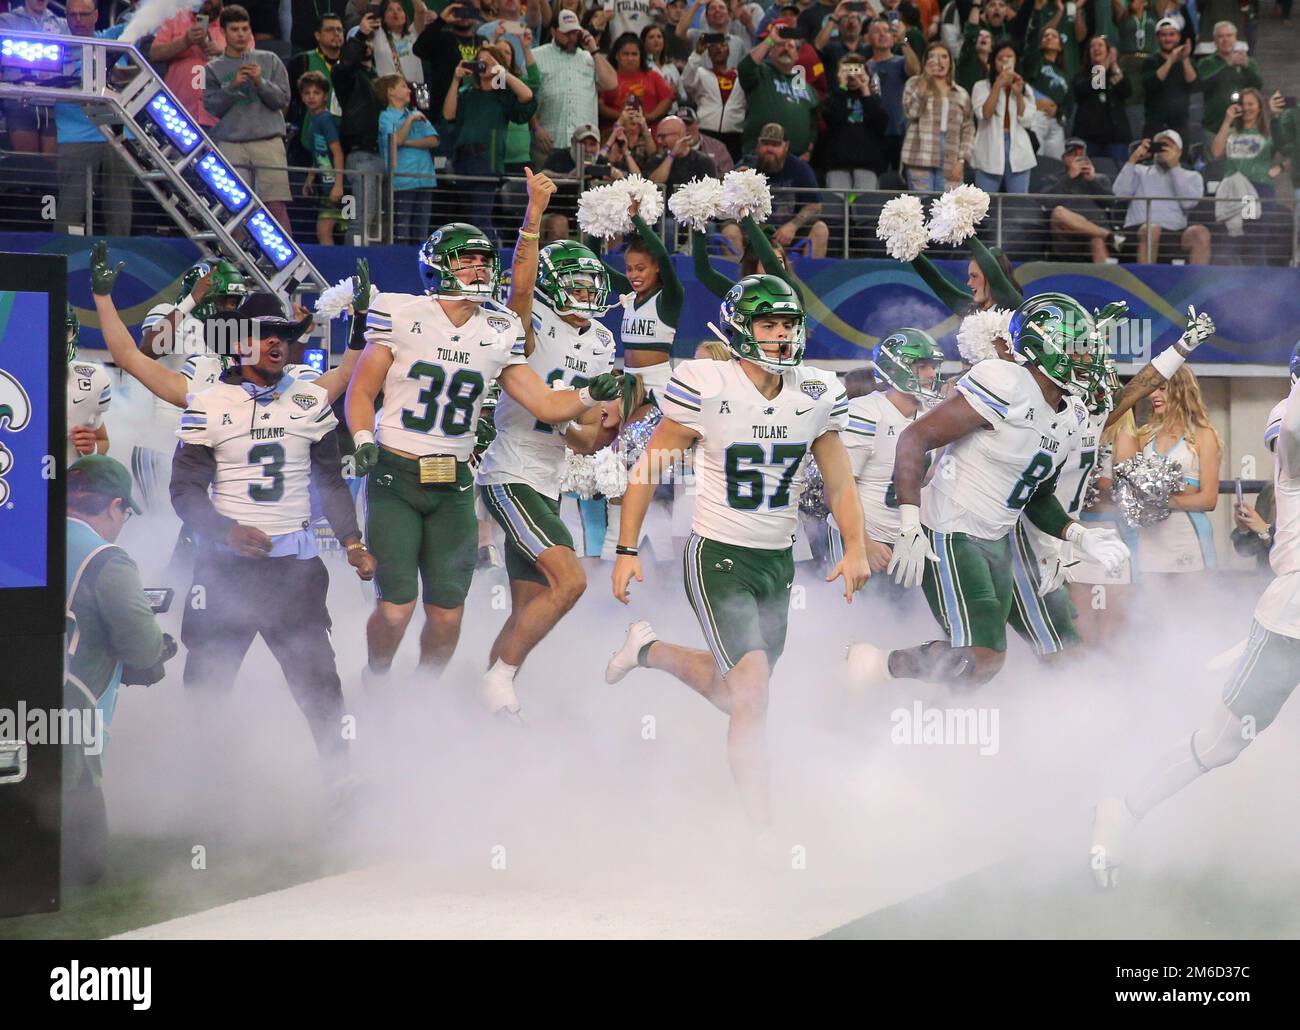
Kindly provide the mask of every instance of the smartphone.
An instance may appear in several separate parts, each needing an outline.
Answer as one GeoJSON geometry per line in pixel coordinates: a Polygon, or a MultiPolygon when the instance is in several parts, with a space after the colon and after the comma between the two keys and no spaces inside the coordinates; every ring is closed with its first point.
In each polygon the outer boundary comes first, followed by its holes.
{"type": "Polygon", "coordinates": [[[865,13],[867,6],[865,2],[851,2],[846,5],[847,9],[856,13],[865,13]]]}
{"type": "Polygon", "coordinates": [[[777,32],[778,37],[784,39],[802,39],[800,31],[796,26],[787,26],[783,25],[778,27],[777,32]]]}
{"type": "Polygon", "coordinates": [[[306,348],[303,354],[303,362],[316,370],[318,374],[323,374],[329,370],[328,359],[326,352],[323,348],[306,348]]]}
{"type": "Polygon", "coordinates": [[[174,588],[144,588],[143,592],[154,614],[163,614],[168,612],[174,595],[174,588]]]}
{"type": "Polygon", "coordinates": [[[719,44],[727,42],[727,37],[722,33],[707,32],[702,35],[703,42],[706,46],[709,45],[719,44]]]}
{"type": "Polygon", "coordinates": [[[195,24],[199,27],[203,29],[206,34],[209,26],[209,15],[205,14],[197,14],[195,17],[195,24]]]}
{"type": "Polygon", "coordinates": [[[1239,41],[1234,44],[1234,51],[1241,52],[1249,52],[1249,44],[1245,41],[1239,41]]]}
{"type": "Polygon", "coordinates": [[[1065,6],[1065,14],[1068,19],[1074,19],[1076,15],[1077,9],[1075,2],[1068,2],[1065,6]]]}
{"type": "Polygon", "coordinates": [[[1239,477],[1236,481],[1235,493],[1236,491],[1236,503],[1239,507],[1244,504],[1244,497],[1243,482],[1239,477]]]}
{"type": "Polygon", "coordinates": [[[1240,105],[1242,97],[1240,92],[1232,92],[1229,97],[1229,105],[1240,105]]]}

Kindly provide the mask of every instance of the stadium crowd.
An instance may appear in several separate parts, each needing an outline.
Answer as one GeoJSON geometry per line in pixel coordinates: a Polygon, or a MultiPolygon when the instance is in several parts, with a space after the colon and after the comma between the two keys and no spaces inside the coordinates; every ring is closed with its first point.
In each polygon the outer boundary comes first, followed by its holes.
{"type": "MultiPolygon", "coordinates": [[[[319,243],[387,239],[387,215],[395,242],[419,243],[444,216],[459,210],[495,237],[523,204],[523,168],[544,169],[562,185],[542,239],[567,238],[581,186],[639,172],[670,190],[698,177],[748,166],[764,171],[782,204],[774,219],[783,244],[817,257],[868,231],[876,210],[861,201],[874,190],[941,190],[964,181],[1001,194],[1044,194],[1041,202],[1016,201],[1017,221],[1034,221],[1051,258],[1101,261],[1169,259],[1223,263],[1245,258],[1255,225],[1290,223],[1300,122],[1293,99],[1266,84],[1253,52],[1259,5],[1231,0],[1087,0],[1083,2],[978,0],[858,0],[759,3],[742,0],[408,0],[253,0],[241,5],[205,0],[170,17],[136,44],[284,225],[319,243]]],[[[106,230],[130,232],[129,180],[77,105],[4,103],[5,149],[47,155],[61,165],[61,224],[83,217],[86,164],[105,170],[106,230]]],[[[62,17],[44,0],[28,0],[0,15],[0,27],[42,32],[119,35],[132,9],[103,0],[68,0],[62,17]]],[[[1289,23],[1289,2],[1272,12],[1289,23]]]]}

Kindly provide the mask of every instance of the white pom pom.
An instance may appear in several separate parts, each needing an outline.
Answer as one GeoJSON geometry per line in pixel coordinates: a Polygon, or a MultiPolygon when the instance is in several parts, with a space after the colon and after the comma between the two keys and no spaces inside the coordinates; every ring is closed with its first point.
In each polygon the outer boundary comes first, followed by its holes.
{"type": "Polygon", "coordinates": [[[618,237],[628,232],[632,226],[628,210],[629,200],[626,188],[617,182],[588,188],[579,199],[577,217],[579,226],[584,234],[606,239],[618,237]]]}
{"type": "MultiPolygon", "coordinates": [[[[320,294],[314,306],[314,313],[319,321],[328,321],[338,317],[344,313],[351,313],[353,305],[354,285],[354,277],[349,277],[326,289],[320,294]]],[[[379,290],[371,283],[370,292],[370,302],[378,295],[379,290]]]]}
{"type": "Polygon", "coordinates": [[[931,204],[929,221],[927,226],[929,239],[935,242],[956,245],[963,243],[975,233],[975,228],[987,213],[990,201],[988,194],[974,185],[962,184],[936,198],[931,204]]]}
{"type": "Polygon", "coordinates": [[[570,450],[566,450],[564,467],[561,482],[561,492],[566,493],[574,493],[584,499],[590,499],[596,493],[595,464],[592,456],[578,454],[570,450]]]}
{"type": "Polygon", "coordinates": [[[751,169],[740,169],[728,172],[722,181],[719,199],[719,214],[731,219],[738,219],[747,213],[761,224],[770,217],[772,209],[772,198],[766,175],[751,169]]]}
{"type": "Polygon", "coordinates": [[[883,207],[877,223],[876,237],[885,242],[889,255],[899,261],[910,262],[924,251],[928,240],[924,220],[924,212],[920,199],[912,194],[902,194],[887,202],[883,207]]]}
{"type": "Polygon", "coordinates": [[[717,218],[721,196],[722,184],[720,180],[709,176],[692,180],[675,191],[669,199],[668,206],[675,218],[697,232],[706,232],[708,223],[717,218]]]}
{"type": "MultiPolygon", "coordinates": [[[[664,208],[663,197],[658,185],[638,174],[633,174],[613,184],[622,188],[628,198],[627,207],[634,199],[639,205],[638,214],[644,221],[653,226],[662,216],[664,208]]],[[[632,231],[631,216],[629,212],[628,219],[628,232],[632,231]]]]}
{"type": "Polygon", "coordinates": [[[596,492],[608,497],[620,497],[625,493],[628,482],[628,470],[622,457],[610,446],[597,452],[594,456],[594,475],[596,492]]]}
{"type": "Polygon", "coordinates": [[[1009,326],[1013,312],[1007,309],[994,308],[970,314],[964,318],[957,332],[958,349],[962,358],[972,364],[993,357],[998,357],[994,340],[1001,338],[1009,343],[1010,337],[1009,326]]]}

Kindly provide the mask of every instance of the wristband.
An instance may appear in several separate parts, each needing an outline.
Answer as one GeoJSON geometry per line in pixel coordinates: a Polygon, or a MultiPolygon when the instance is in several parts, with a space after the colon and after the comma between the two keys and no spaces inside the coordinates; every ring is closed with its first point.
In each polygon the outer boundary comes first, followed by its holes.
{"type": "Polygon", "coordinates": [[[351,328],[347,344],[347,350],[363,350],[366,345],[365,333],[367,320],[364,313],[353,315],[351,328]]]}
{"type": "Polygon", "coordinates": [[[593,398],[587,386],[583,386],[577,391],[579,399],[583,406],[589,408],[601,402],[593,398]]]}
{"type": "Polygon", "coordinates": [[[347,545],[346,549],[348,553],[350,553],[355,550],[360,550],[364,551],[367,550],[366,545],[362,542],[358,541],[351,544],[347,545]]]}
{"type": "Polygon", "coordinates": [[[187,294],[181,301],[176,304],[176,310],[180,312],[183,316],[189,316],[194,310],[198,303],[195,299],[192,294],[187,294]]]}
{"type": "Polygon", "coordinates": [[[519,237],[524,240],[535,241],[540,239],[540,232],[531,232],[524,229],[520,228],[518,232],[519,237]]]}
{"type": "Polygon", "coordinates": [[[617,555],[634,556],[638,556],[639,552],[637,548],[625,546],[620,544],[621,545],[616,545],[615,551],[617,555]]]}
{"type": "Polygon", "coordinates": [[[373,444],[375,440],[373,432],[368,430],[362,430],[354,433],[353,436],[354,445],[357,449],[367,444],[373,444]]]}
{"type": "Polygon", "coordinates": [[[906,504],[900,504],[898,508],[900,515],[900,532],[918,528],[920,525],[920,510],[918,505],[906,504]]]}
{"type": "Polygon", "coordinates": [[[1174,374],[1182,367],[1186,360],[1185,356],[1171,346],[1154,358],[1151,362],[1152,367],[1167,381],[1173,378],[1174,374]]]}

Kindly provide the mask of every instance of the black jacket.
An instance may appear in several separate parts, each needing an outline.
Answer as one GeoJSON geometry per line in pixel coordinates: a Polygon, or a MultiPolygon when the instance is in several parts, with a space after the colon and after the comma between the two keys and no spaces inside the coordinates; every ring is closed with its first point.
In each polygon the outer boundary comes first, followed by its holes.
{"type": "Polygon", "coordinates": [[[888,114],[879,96],[850,94],[834,83],[828,91],[824,109],[825,120],[831,130],[824,136],[825,146],[821,156],[826,169],[841,169],[864,168],[879,173],[886,171],[888,161],[884,135],[888,122],[888,114]]]}
{"type": "Polygon", "coordinates": [[[355,151],[378,151],[378,125],[383,106],[376,96],[374,86],[377,76],[373,68],[362,64],[365,54],[365,40],[359,34],[346,42],[332,73],[332,84],[342,112],[340,128],[341,141],[345,154],[355,151]]]}
{"type": "Polygon", "coordinates": [[[1076,106],[1072,134],[1087,142],[1099,144],[1128,143],[1132,136],[1125,107],[1126,102],[1132,91],[1127,75],[1113,86],[1108,83],[1106,89],[1098,91],[1092,88],[1092,69],[1090,65],[1080,70],[1073,80],[1073,92],[1076,106]]]}
{"type": "Polygon", "coordinates": [[[457,65],[463,60],[472,60],[483,40],[472,33],[466,36],[460,36],[449,30],[440,19],[428,24],[412,45],[412,53],[426,63],[426,80],[429,86],[431,102],[440,117],[443,101],[447,93],[457,65]]]}

